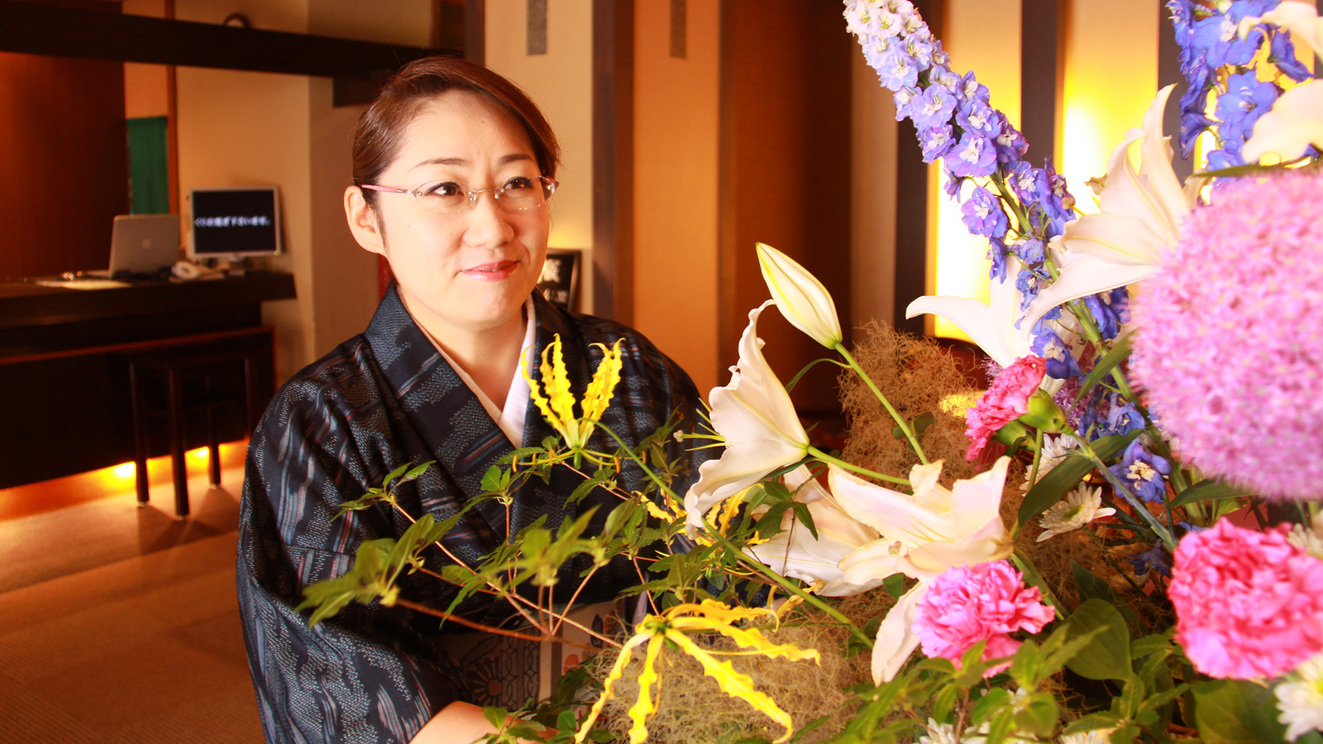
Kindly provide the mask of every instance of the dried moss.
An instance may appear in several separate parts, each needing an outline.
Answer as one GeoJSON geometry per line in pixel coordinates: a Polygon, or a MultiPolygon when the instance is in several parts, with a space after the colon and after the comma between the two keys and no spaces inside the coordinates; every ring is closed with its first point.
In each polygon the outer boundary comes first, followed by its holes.
{"type": "MultiPolygon", "coordinates": [[[[930,461],[944,460],[943,482],[949,484],[978,474],[983,468],[966,460],[965,422],[961,401],[972,403],[980,391],[970,382],[975,373],[970,362],[959,359],[935,340],[897,332],[890,325],[874,321],[855,334],[862,340],[853,351],[856,360],[895,409],[907,422],[929,413],[935,420],[922,432],[919,441],[930,461]]],[[[844,459],[879,472],[904,476],[919,460],[905,439],[894,436],[895,421],[874,394],[851,370],[841,374],[841,397],[848,428],[844,459]]]]}

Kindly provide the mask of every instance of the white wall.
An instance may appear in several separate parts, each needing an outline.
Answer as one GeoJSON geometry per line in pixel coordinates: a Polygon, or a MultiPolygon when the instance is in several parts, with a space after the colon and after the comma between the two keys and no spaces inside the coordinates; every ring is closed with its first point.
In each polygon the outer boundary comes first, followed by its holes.
{"type": "MultiPolygon", "coordinates": [[[[555,133],[562,150],[562,163],[556,177],[562,184],[551,201],[552,227],[549,241],[550,247],[587,249],[585,264],[590,265],[593,230],[592,95],[592,0],[557,0],[547,4],[547,53],[527,55],[527,0],[487,0],[485,7],[485,65],[521,86],[539,106],[555,133]]],[[[592,313],[592,271],[584,271],[579,285],[580,309],[592,313]]]]}
{"type": "MultiPolygon", "coordinates": [[[[281,190],[285,255],[264,261],[264,268],[293,273],[298,299],[265,304],[263,320],[277,327],[277,373],[281,380],[364,328],[376,303],[376,258],[357,247],[346,228],[340,195],[350,183],[350,148],[353,127],[363,106],[332,108],[330,79],[290,75],[180,67],[177,72],[180,207],[186,223],[191,211],[184,197],[190,188],[277,184],[281,190]]],[[[253,28],[426,46],[430,38],[431,0],[400,0],[371,4],[349,0],[176,0],[177,20],[218,23],[231,12],[245,13],[253,28]]]]}

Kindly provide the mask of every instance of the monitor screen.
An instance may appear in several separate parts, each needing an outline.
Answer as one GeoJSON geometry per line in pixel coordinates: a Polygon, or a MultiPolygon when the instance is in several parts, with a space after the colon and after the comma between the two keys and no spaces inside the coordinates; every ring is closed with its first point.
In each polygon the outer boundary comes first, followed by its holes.
{"type": "Polygon", "coordinates": [[[214,189],[194,189],[190,191],[190,201],[192,209],[190,255],[193,259],[273,255],[281,253],[281,233],[278,189],[274,186],[214,189]]]}

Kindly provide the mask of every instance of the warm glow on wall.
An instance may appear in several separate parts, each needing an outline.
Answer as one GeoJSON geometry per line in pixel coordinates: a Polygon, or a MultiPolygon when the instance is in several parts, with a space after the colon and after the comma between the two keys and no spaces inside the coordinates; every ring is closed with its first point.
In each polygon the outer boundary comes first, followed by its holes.
{"type": "Polygon", "coordinates": [[[1088,179],[1105,174],[1108,156],[1130,128],[1141,126],[1143,117],[1157,90],[1157,67],[1158,33],[1172,33],[1168,25],[1160,25],[1159,0],[1115,0],[1108,3],[1071,3],[1064,30],[1066,38],[1064,92],[1063,154],[1057,170],[1067,178],[1069,188],[1083,211],[1096,211],[1090,191],[1085,185],[1088,179]]]}
{"type": "MultiPolygon", "coordinates": [[[[1005,113],[1013,126],[1020,126],[1020,66],[1018,50],[1020,43],[1020,0],[950,0],[946,10],[946,27],[938,33],[952,58],[952,69],[958,73],[971,69],[991,93],[991,104],[1005,113]]],[[[944,178],[938,166],[929,168],[929,205],[938,205],[929,211],[929,293],[987,300],[989,263],[986,257],[988,241],[969,234],[962,221],[959,205],[945,195],[942,188],[944,178]]],[[[937,316],[929,316],[930,333],[943,337],[968,338],[957,326],[937,316]]]]}

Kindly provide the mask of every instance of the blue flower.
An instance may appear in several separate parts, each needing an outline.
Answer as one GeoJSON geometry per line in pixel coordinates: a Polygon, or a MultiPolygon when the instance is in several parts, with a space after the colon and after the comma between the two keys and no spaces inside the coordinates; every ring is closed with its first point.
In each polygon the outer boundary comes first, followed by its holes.
{"type": "Polygon", "coordinates": [[[898,88],[894,93],[893,98],[896,110],[896,121],[901,121],[912,116],[916,102],[920,100],[922,93],[916,86],[898,88]]]}
{"type": "Polygon", "coordinates": [[[1155,542],[1151,549],[1127,559],[1132,566],[1137,576],[1142,577],[1146,575],[1151,571],[1155,571],[1160,575],[1170,577],[1171,573],[1171,560],[1161,540],[1155,542]]]}
{"type": "Polygon", "coordinates": [[[1019,258],[1024,262],[1031,265],[1036,265],[1042,263],[1046,258],[1044,245],[1043,241],[1037,238],[1031,237],[1018,243],[1013,246],[1014,251],[1019,258]]]}
{"type": "Polygon", "coordinates": [[[997,159],[995,146],[990,139],[971,132],[966,132],[949,155],[943,160],[954,175],[961,177],[975,177],[991,175],[996,169],[997,159]]]}
{"type": "Polygon", "coordinates": [[[1046,174],[1040,169],[1036,168],[1026,161],[1019,161],[1012,167],[1008,176],[1008,183],[1013,193],[1026,205],[1036,203],[1045,197],[1050,191],[1047,187],[1047,181],[1046,174]]]}
{"type": "Polygon", "coordinates": [[[1299,82],[1312,76],[1311,72],[1296,58],[1294,46],[1288,33],[1275,32],[1272,37],[1268,61],[1276,65],[1278,69],[1294,81],[1299,82]]]}
{"type": "Polygon", "coordinates": [[[1055,379],[1066,379],[1084,376],[1077,360],[1056,332],[1048,327],[1041,321],[1035,325],[1035,333],[1031,342],[1031,350],[1045,361],[1046,374],[1055,379]]]}
{"type": "Polygon", "coordinates": [[[1002,238],[1007,232],[1008,220],[999,200],[992,192],[981,186],[977,186],[961,206],[964,224],[972,234],[993,238],[1002,238]]]}
{"type": "Polygon", "coordinates": [[[1145,428],[1146,422],[1141,412],[1132,404],[1127,402],[1120,405],[1114,405],[1108,415],[1107,419],[1111,435],[1123,435],[1135,430],[1145,428]]]}
{"type": "Polygon", "coordinates": [[[990,245],[987,255],[990,264],[989,281],[1000,282],[1005,281],[1007,264],[1006,260],[1007,252],[1007,245],[999,238],[989,238],[990,245]]]}
{"type": "Polygon", "coordinates": [[[986,138],[994,139],[1001,134],[1004,118],[999,122],[994,109],[984,100],[979,98],[973,98],[962,105],[958,110],[956,116],[956,121],[966,132],[980,135],[986,138]]]}
{"type": "Polygon", "coordinates": [[[1190,112],[1181,114],[1180,121],[1180,130],[1179,139],[1182,158],[1187,159],[1191,157],[1197,137],[1214,125],[1214,121],[1200,112],[1190,112]]]}
{"type": "Polygon", "coordinates": [[[961,87],[960,94],[963,101],[981,100],[986,103],[990,101],[990,93],[987,87],[983,85],[976,80],[972,71],[964,74],[961,79],[961,87]]]}
{"type": "Polygon", "coordinates": [[[922,129],[918,134],[921,145],[923,162],[931,163],[949,153],[955,143],[953,137],[953,129],[949,126],[937,126],[932,128],[922,129]]]}
{"type": "Polygon", "coordinates": [[[1192,32],[1194,6],[1191,0],[1168,0],[1166,7],[1171,13],[1171,20],[1176,31],[1178,40],[1184,36],[1188,37],[1192,32]]]}
{"type": "Polygon", "coordinates": [[[1243,140],[1252,129],[1254,122],[1271,107],[1278,96],[1278,89],[1271,83],[1259,81],[1254,72],[1231,74],[1227,81],[1227,91],[1218,98],[1215,113],[1222,123],[1218,133],[1224,143],[1229,140],[1243,140]]]}
{"type": "Polygon", "coordinates": [[[956,104],[955,96],[947,89],[937,85],[930,85],[916,101],[912,108],[912,117],[916,128],[920,130],[944,126],[950,123],[956,104]]]}
{"type": "Polygon", "coordinates": [[[1244,65],[1249,63],[1253,57],[1258,45],[1258,38],[1253,34],[1242,40],[1237,33],[1237,19],[1233,18],[1231,12],[1214,16],[1198,21],[1194,25],[1194,37],[1193,44],[1206,50],[1206,64],[1214,69],[1227,65],[1244,65]]]}
{"type": "Polygon", "coordinates": [[[905,41],[905,51],[911,58],[915,60],[920,70],[926,70],[932,65],[933,41],[930,33],[925,26],[921,32],[910,35],[905,41]]]}
{"type": "Polygon", "coordinates": [[[892,45],[890,49],[884,54],[875,68],[883,85],[889,89],[894,90],[904,87],[912,87],[917,85],[919,68],[914,60],[896,45],[892,45]]]}
{"type": "Polygon", "coordinates": [[[1171,465],[1165,458],[1149,453],[1138,439],[1128,445],[1121,462],[1109,469],[1115,477],[1129,488],[1131,492],[1150,503],[1162,503],[1166,490],[1166,485],[1163,476],[1170,473],[1171,465]]]}
{"type": "Polygon", "coordinates": [[[953,95],[957,95],[961,92],[962,82],[961,77],[944,65],[940,66],[934,63],[934,66],[929,70],[928,75],[930,83],[935,86],[939,86],[945,89],[953,95]]]}
{"type": "Polygon", "coordinates": [[[1104,294],[1089,295],[1081,299],[1094,319],[1104,340],[1110,340],[1116,337],[1121,327],[1128,319],[1128,294],[1123,286],[1104,294]]]}
{"type": "Polygon", "coordinates": [[[1020,132],[1010,125],[1001,111],[994,111],[999,121],[1000,133],[995,138],[998,161],[1007,164],[1020,162],[1028,148],[1028,142],[1020,132]]]}
{"type": "Polygon", "coordinates": [[[944,166],[944,172],[947,178],[943,186],[944,193],[949,197],[956,198],[960,192],[964,182],[963,177],[957,175],[951,170],[949,166],[944,166]]]}
{"type": "Polygon", "coordinates": [[[1208,153],[1207,157],[1208,161],[1208,170],[1219,170],[1245,164],[1244,160],[1238,151],[1234,151],[1227,149],[1219,149],[1208,153]]]}
{"type": "MultiPolygon", "coordinates": [[[[1042,285],[1047,277],[1034,269],[1027,266],[1018,273],[1016,280],[1017,290],[1022,294],[1020,309],[1023,312],[1039,294],[1042,285]]],[[[1019,327],[1018,321],[1015,327],[1019,327]]]]}

